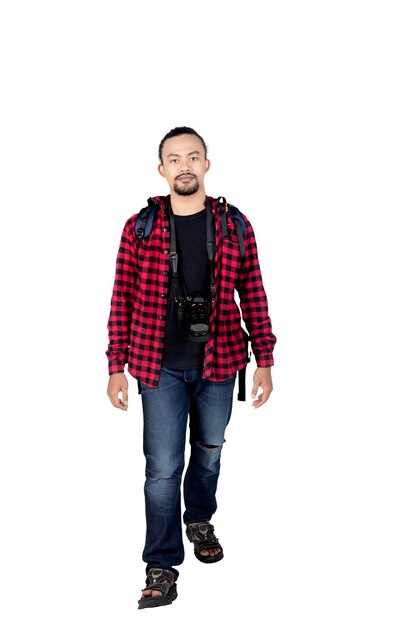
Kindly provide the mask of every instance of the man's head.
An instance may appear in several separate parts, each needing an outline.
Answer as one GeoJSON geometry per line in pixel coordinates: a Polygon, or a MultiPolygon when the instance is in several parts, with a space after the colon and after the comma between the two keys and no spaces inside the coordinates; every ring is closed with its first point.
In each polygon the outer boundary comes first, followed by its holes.
{"type": "Polygon", "coordinates": [[[197,137],[201,142],[203,146],[204,150],[204,158],[208,157],[207,156],[207,147],[205,142],[203,138],[193,129],[189,127],[184,126],[182,127],[176,127],[167,133],[161,141],[159,147],[159,159],[161,164],[163,164],[163,148],[165,143],[168,139],[182,135],[193,135],[197,137]]]}
{"type": "Polygon", "coordinates": [[[158,171],[167,181],[172,192],[182,196],[191,195],[197,192],[203,183],[205,174],[210,169],[210,162],[207,158],[207,148],[205,143],[201,136],[194,130],[188,127],[176,127],[166,134],[162,140],[159,147],[159,155],[160,163],[158,167],[158,171]]]}

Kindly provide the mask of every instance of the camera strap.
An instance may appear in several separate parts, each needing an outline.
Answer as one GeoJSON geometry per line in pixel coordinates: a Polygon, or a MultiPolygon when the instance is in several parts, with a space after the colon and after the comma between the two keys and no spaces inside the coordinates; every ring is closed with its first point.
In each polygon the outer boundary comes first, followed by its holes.
{"type": "MultiPolygon", "coordinates": [[[[174,294],[174,298],[177,300],[180,292],[178,270],[178,256],[176,236],[175,219],[171,205],[169,208],[170,234],[170,262],[172,273],[172,283],[174,294]]],[[[209,206],[206,206],[207,223],[207,230],[206,245],[208,258],[210,266],[210,287],[211,297],[213,301],[214,295],[215,282],[214,279],[214,262],[215,240],[213,217],[209,206]]]]}
{"type": "Polygon", "coordinates": [[[214,221],[213,216],[208,205],[206,208],[207,224],[207,239],[206,244],[208,257],[210,265],[210,286],[211,298],[213,302],[214,296],[214,289],[215,285],[214,276],[214,262],[215,240],[214,221]]]}
{"type": "Polygon", "coordinates": [[[178,306],[178,324],[183,320],[184,306],[182,303],[183,298],[180,298],[180,293],[178,271],[178,257],[176,235],[175,220],[171,205],[169,207],[170,235],[170,262],[172,273],[172,284],[174,299],[178,306]]]}

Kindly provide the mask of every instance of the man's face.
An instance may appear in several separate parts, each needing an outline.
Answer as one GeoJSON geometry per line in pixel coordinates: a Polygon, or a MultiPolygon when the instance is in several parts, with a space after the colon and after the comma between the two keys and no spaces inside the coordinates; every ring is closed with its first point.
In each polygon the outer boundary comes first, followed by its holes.
{"type": "Polygon", "coordinates": [[[170,138],[165,141],[162,151],[162,163],[158,167],[158,171],[168,182],[171,192],[173,191],[179,195],[186,196],[196,193],[204,181],[204,177],[210,166],[209,160],[205,158],[204,147],[199,138],[194,135],[185,134],[170,138]]]}

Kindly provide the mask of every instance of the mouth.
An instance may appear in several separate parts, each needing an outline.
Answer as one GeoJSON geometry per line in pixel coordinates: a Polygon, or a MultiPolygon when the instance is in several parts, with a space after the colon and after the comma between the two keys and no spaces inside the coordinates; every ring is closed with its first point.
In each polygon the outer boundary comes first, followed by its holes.
{"type": "Polygon", "coordinates": [[[183,175],[177,178],[179,179],[176,180],[179,180],[183,182],[189,182],[194,179],[194,176],[192,175],[183,175]]]}

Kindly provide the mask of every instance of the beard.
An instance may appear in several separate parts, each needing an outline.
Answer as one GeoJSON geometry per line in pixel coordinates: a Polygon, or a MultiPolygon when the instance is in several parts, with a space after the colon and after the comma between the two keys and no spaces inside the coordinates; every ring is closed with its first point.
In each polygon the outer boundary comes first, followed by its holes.
{"type": "Polygon", "coordinates": [[[188,186],[179,186],[183,184],[178,184],[176,181],[174,184],[174,191],[179,195],[184,196],[188,196],[193,194],[197,192],[199,188],[199,183],[196,179],[193,183],[192,181],[188,186]]]}

